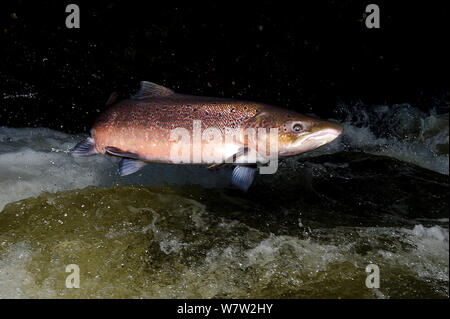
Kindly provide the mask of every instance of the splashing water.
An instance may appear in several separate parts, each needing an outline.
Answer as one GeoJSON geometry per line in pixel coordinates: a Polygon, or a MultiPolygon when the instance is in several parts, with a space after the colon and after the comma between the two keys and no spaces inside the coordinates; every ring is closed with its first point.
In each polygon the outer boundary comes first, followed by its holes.
{"type": "Polygon", "coordinates": [[[340,104],[338,113],[343,122],[344,130],[340,143],[334,143],[312,152],[302,155],[308,157],[318,154],[331,153],[344,150],[349,151],[357,150],[367,153],[391,157],[427,168],[443,174],[449,174],[449,113],[438,113],[435,108],[427,114],[407,104],[403,104],[391,106],[381,106],[369,107],[359,104],[351,106],[340,104]]]}
{"type": "Polygon", "coordinates": [[[408,105],[367,108],[342,106],[340,112],[345,131],[340,139],[315,151],[291,158],[280,163],[279,173],[272,176],[259,176],[247,195],[229,188],[230,168],[211,172],[202,167],[151,164],[140,173],[120,179],[117,172],[117,159],[101,156],[74,158],[67,153],[84,135],[72,135],[41,128],[0,128],[0,297],[110,297],[179,298],[246,297],[259,298],[346,297],[355,298],[448,297],[449,249],[448,216],[448,115],[434,111],[426,114],[408,105]],[[81,289],[65,289],[65,265],[77,263],[81,270],[81,289]],[[365,267],[372,262],[380,267],[381,287],[375,290],[365,287],[365,267]]]}

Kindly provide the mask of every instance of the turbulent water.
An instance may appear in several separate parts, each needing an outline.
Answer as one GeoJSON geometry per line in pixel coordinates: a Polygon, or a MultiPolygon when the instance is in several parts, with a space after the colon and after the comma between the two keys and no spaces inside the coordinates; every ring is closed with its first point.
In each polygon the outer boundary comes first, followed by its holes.
{"type": "Polygon", "coordinates": [[[0,128],[0,297],[67,297],[202,298],[224,297],[283,298],[346,297],[356,298],[449,297],[449,209],[448,205],[449,141],[448,114],[436,111],[424,113],[408,105],[369,107],[341,106],[338,117],[344,124],[344,134],[336,141],[318,150],[282,161],[277,174],[258,176],[253,187],[245,194],[231,188],[229,167],[213,172],[197,166],[148,165],[141,173],[121,178],[117,172],[117,159],[109,157],[71,158],[67,152],[83,137],[40,128],[0,128]],[[69,263],[80,266],[80,289],[66,289],[66,267],[69,263]],[[369,263],[378,265],[380,272],[380,288],[366,288],[366,267],[369,263]]]}

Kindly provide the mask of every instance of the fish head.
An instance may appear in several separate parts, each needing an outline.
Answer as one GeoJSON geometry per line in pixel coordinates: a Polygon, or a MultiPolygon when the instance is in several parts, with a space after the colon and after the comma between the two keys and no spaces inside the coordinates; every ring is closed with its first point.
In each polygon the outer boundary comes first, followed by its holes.
{"type": "Polygon", "coordinates": [[[257,126],[262,126],[266,128],[276,128],[278,137],[278,156],[289,156],[302,153],[316,149],[335,140],[342,132],[343,128],[337,123],[319,119],[291,111],[279,109],[269,109],[259,115],[258,122],[263,124],[257,126]]]}

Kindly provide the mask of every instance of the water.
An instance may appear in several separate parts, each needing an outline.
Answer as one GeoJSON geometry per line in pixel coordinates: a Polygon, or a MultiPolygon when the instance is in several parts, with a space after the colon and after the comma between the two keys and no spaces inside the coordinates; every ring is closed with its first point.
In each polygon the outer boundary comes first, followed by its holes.
{"type": "Polygon", "coordinates": [[[122,178],[117,175],[117,159],[108,157],[72,158],[67,153],[85,135],[73,135],[42,128],[0,128],[0,297],[95,297],[174,298],[253,297],[317,298],[328,297],[357,298],[448,298],[449,271],[448,146],[448,114],[437,109],[426,113],[407,105],[369,107],[341,105],[336,116],[344,125],[345,132],[341,138],[318,150],[282,161],[276,175],[258,176],[248,194],[232,189],[229,182],[231,170],[227,168],[212,172],[198,166],[149,165],[138,174],[122,178]],[[81,289],[65,289],[65,266],[76,263],[81,269],[81,289]],[[367,264],[379,265],[381,280],[379,289],[368,289],[365,284],[367,264]]]}

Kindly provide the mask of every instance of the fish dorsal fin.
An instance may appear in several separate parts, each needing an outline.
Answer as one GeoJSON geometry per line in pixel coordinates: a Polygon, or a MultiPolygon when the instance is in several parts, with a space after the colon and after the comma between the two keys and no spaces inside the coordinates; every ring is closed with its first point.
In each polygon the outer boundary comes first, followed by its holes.
{"type": "Polygon", "coordinates": [[[108,99],[105,105],[107,106],[112,104],[115,103],[118,97],[118,94],[115,92],[113,92],[108,99]]]}
{"type": "Polygon", "coordinates": [[[169,96],[175,93],[171,90],[163,86],[158,85],[154,83],[146,81],[141,81],[140,84],[140,89],[133,97],[132,95],[132,99],[142,99],[156,97],[162,97],[169,96]]]}

